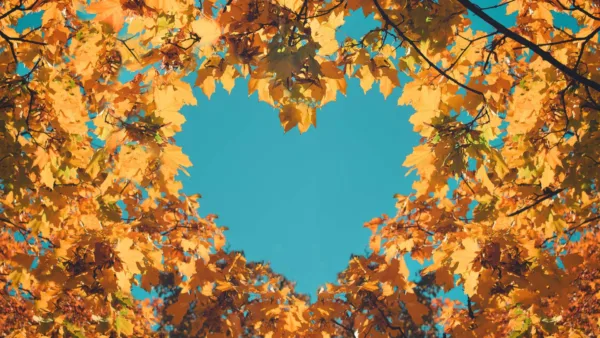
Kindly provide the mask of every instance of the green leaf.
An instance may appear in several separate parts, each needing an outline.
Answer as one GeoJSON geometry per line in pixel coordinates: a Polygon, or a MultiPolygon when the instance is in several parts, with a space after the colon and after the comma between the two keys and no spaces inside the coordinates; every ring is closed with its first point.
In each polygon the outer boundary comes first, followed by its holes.
{"type": "Polygon", "coordinates": [[[84,338],[86,337],[82,329],[72,323],[65,321],[64,324],[64,326],[68,333],[75,337],[80,338],[84,338]]]}
{"type": "Polygon", "coordinates": [[[75,85],[76,85],[74,80],[73,79],[69,79],[68,85],[68,89],[71,89],[75,87],[75,85]]]}
{"type": "Polygon", "coordinates": [[[94,178],[98,175],[101,170],[101,165],[103,162],[105,158],[106,153],[103,147],[95,152],[91,160],[86,169],[86,173],[92,177],[93,178],[94,178]]]}
{"type": "Polygon", "coordinates": [[[526,337],[530,330],[532,322],[530,318],[526,317],[523,321],[521,327],[511,332],[509,337],[512,338],[519,338],[526,337]]]}
{"type": "Polygon", "coordinates": [[[119,314],[116,318],[115,323],[115,327],[118,335],[119,334],[123,333],[122,334],[127,336],[131,336],[133,334],[134,330],[133,324],[126,318],[119,314]]]}
{"type": "Polygon", "coordinates": [[[68,180],[71,176],[71,172],[70,167],[66,166],[65,167],[64,169],[59,169],[58,172],[59,176],[61,176],[68,180]]]}
{"type": "Polygon", "coordinates": [[[117,301],[121,304],[129,308],[133,307],[133,301],[128,297],[124,295],[123,294],[121,291],[117,291],[114,295],[117,301]]]}
{"type": "Polygon", "coordinates": [[[163,142],[163,141],[160,135],[157,133],[156,135],[155,133],[154,139],[155,139],[157,143],[162,144],[163,142]]]}

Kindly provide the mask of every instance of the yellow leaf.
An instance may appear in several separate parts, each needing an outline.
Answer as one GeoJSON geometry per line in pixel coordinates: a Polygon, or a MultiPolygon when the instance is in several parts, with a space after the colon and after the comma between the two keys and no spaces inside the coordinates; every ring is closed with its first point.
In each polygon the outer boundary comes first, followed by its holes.
{"type": "Polygon", "coordinates": [[[370,239],[370,249],[373,250],[374,253],[379,253],[379,252],[381,248],[381,235],[372,235],[370,239]]]}
{"type": "Polygon", "coordinates": [[[390,94],[393,91],[394,85],[391,80],[387,77],[382,77],[380,80],[380,91],[383,95],[385,100],[390,94]]]}
{"type": "Polygon", "coordinates": [[[213,45],[217,43],[221,35],[221,28],[216,21],[205,17],[202,17],[192,23],[191,26],[193,32],[200,37],[200,46],[209,45],[213,45]]]}
{"type": "Polygon", "coordinates": [[[457,266],[454,272],[456,274],[462,274],[468,271],[473,261],[477,257],[479,250],[479,246],[476,240],[472,238],[468,237],[464,239],[463,238],[462,242],[464,249],[455,250],[452,256],[453,261],[457,263],[457,266]]]}
{"type": "Polygon", "coordinates": [[[462,274],[462,275],[464,279],[464,289],[466,294],[472,297],[475,293],[476,294],[478,283],[479,285],[479,272],[472,271],[468,271],[462,274]]]}
{"type": "Polygon", "coordinates": [[[51,189],[54,187],[55,180],[53,174],[51,170],[50,165],[46,164],[40,173],[40,182],[45,185],[51,189]]]}
{"type": "Polygon", "coordinates": [[[495,149],[491,149],[490,153],[491,157],[495,162],[495,171],[498,175],[499,178],[502,179],[508,174],[510,170],[507,165],[502,155],[495,149]]]}
{"type": "Polygon", "coordinates": [[[494,184],[490,180],[485,168],[485,166],[481,165],[479,169],[477,171],[476,176],[478,179],[482,181],[482,183],[490,193],[493,193],[495,188],[494,184]]]}
{"type": "Polygon", "coordinates": [[[362,66],[357,72],[357,76],[360,80],[360,85],[364,92],[365,93],[366,93],[371,89],[374,82],[374,77],[369,67],[367,66],[362,66]]]}
{"type": "Polygon", "coordinates": [[[386,297],[394,294],[394,290],[393,286],[390,285],[390,283],[386,282],[382,284],[382,291],[383,289],[382,296],[386,297]]]}
{"type": "Polygon", "coordinates": [[[413,152],[407,156],[402,166],[404,166],[412,169],[405,174],[407,175],[415,168],[422,179],[429,179],[433,173],[437,170],[435,165],[433,163],[435,158],[429,146],[424,144],[414,147],[413,152]]]}
{"type": "Polygon", "coordinates": [[[360,287],[360,289],[362,289],[373,292],[374,291],[379,290],[378,283],[379,282],[373,281],[363,283],[360,287]]]}
{"type": "Polygon", "coordinates": [[[133,244],[133,240],[127,237],[120,240],[116,247],[116,250],[120,259],[125,265],[129,271],[133,274],[137,274],[141,272],[138,266],[138,263],[143,263],[144,257],[142,253],[136,249],[132,249],[133,244]]]}
{"type": "Polygon", "coordinates": [[[214,282],[206,282],[202,285],[201,290],[202,295],[209,297],[213,296],[213,294],[214,282]]]}
{"type": "Polygon", "coordinates": [[[231,65],[227,65],[224,72],[220,79],[224,89],[231,93],[232,87],[233,89],[235,82],[235,78],[239,77],[239,72],[231,65]]]}
{"type": "Polygon", "coordinates": [[[230,290],[233,290],[234,288],[233,284],[232,284],[229,282],[225,281],[221,281],[217,280],[217,285],[216,289],[222,292],[230,290]]]}
{"type": "Polygon", "coordinates": [[[86,173],[92,177],[92,178],[96,178],[98,174],[101,170],[101,165],[105,157],[106,152],[105,151],[103,147],[95,152],[89,164],[86,169],[86,173]]]}
{"type": "MultiPolygon", "coordinates": [[[[201,88],[203,92],[207,97],[209,100],[216,89],[215,78],[215,77],[210,75],[205,77],[199,82],[197,80],[196,84],[201,88]]],[[[197,79],[200,80],[200,77],[197,79]]]]}
{"type": "Polygon", "coordinates": [[[44,7],[44,13],[42,17],[42,25],[45,27],[50,24],[58,25],[63,24],[65,20],[56,3],[47,3],[44,7]]]}
{"type": "Polygon", "coordinates": [[[287,132],[297,126],[301,134],[307,131],[311,124],[316,127],[316,113],[314,109],[315,108],[311,108],[304,104],[288,104],[283,106],[281,110],[279,115],[282,127],[284,128],[284,132],[287,132]]]}
{"type": "Polygon", "coordinates": [[[406,279],[407,281],[410,275],[410,272],[403,256],[400,256],[398,260],[399,260],[399,268],[398,272],[406,279]]]}
{"type": "Polygon", "coordinates": [[[209,249],[203,245],[202,244],[197,247],[197,251],[198,253],[205,263],[206,264],[208,264],[210,260],[209,251],[209,249]]]}
{"type": "Polygon", "coordinates": [[[544,167],[542,175],[540,179],[541,188],[544,189],[549,186],[554,182],[554,172],[552,169],[550,165],[546,164],[544,167]]]}
{"type": "Polygon", "coordinates": [[[213,238],[215,249],[218,251],[223,247],[226,241],[225,236],[221,233],[216,233],[213,238]]]}

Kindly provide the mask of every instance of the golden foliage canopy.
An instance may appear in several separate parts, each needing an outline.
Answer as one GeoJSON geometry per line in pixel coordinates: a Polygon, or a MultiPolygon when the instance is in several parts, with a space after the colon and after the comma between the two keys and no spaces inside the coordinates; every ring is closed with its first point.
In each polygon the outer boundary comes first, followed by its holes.
{"type": "Polygon", "coordinates": [[[224,4],[212,1],[116,0],[6,0],[0,3],[0,334],[4,336],[150,336],[157,335],[231,337],[393,337],[434,336],[441,330],[453,336],[534,336],[579,337],[600,335],[600,283],[598,189],[600,154],[600,59],[599,55],[600,7],[599,0],[508,0],[483,9],[470,0],[230,0],[224,4]],[[179,109],[196,103],[191,86],[182,79],[195,71],[196,85],[210,98],[218,82],[230,92],[239,76],[249,79],[249,93],[278,109],[283,130],[299,129],[301,133],[316,125],[316,110],[346,93],[347,78],[357,77],[364,92],[377,83],[384,98],[401,86],[400,105],[410,105],[416,110],[410,121],[423,139],[404,163],[420,175],[410,196],[397,196],[398,215],[377,217],[364,225],[372,230],[370,256],[353,256],[337,282],[322,288],[315,303],[294,291],[293,284],[262,263],[247,262],[242,253],[223,250],[225,228],[217,226],[214,215],[202,218],[197,213],[199,196],[184,196],[176,176],[192,164],[173,138],[186,120],[179,109]],[[355,9],[374,17],[378,24],[359,39],[336,40],[336,31],[355,9]],[[406,254],[426,265],[419,282],[409,281],[406,254]],[[41,26],[17,30],[16,25],[27,13],[42,12],[41,26]],[[553,13],[572,16],[578,24],[578,31],[555,27],[553,13]],[[488,13],[493,9],[516,15],[516,25],[507,28],[488,13]],[[459,285],[467,296],[467,303],[440,298],[439,294],[459,285]],[[131,296],[132,284],[161,296],[152,301],[138,301],[131,296]],[[467,10],[493,28],[489,32],[473,31],[467,10]],[[120,82],[117,75],[126,70],[136,74],[132,81],[120,82]],[[398,72],[405,72],[412,80],[401,85],[398,72]]]}

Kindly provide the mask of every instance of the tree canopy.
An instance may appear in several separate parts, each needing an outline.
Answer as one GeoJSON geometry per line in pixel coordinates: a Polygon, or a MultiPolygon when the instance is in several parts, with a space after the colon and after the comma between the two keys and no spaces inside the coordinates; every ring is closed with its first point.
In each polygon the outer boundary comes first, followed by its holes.
{"type": "Polygon", "coordinates": [[[6,0],[0,3],[0,334],[7,337],[48,336],[356,337],[489,336],[532,337],[583,337],[600,335],[600,277],[598,187],[600,156],[600,64],[598,34],[600,30],[600,0],[509,0],[481,6],[470,0],[229,0],[225,3],[213,1],[155,0],[6,0]],[[179,109],[197,102],[185,77],[195,72],[200,89],[210,98],[218,82],[230,92],[238,77],[247,79],[250,93],[277,109],[283,129],[305,132],[317,122],[317,110],[346,92],[347,78],[358,78],[365,93],[376,83],[385,98],[394,90],[402,91],[398,104],[415,108],[410,120],[422,140],[404,162],[420,176],[409,196],[396,196],[398,215],[377,217],[363,225],[372,230],[370,255],[353,256],[337,281],[320,289],[315,303],[294,291],[294,283],[272,271],[264,262],[247,262],[242,252],[223,250],[226,229],[216,224],[217,215],[198,216],[199,195],[186,196],[177,175],[192,164],[173,138],[186,120],[179,109]],[[372,16],[378,24],[358,39],[337,40],[336,31],[354,11],[372,16]],[[417,282],[409,280],[406,254],[425,265],[417,282]],[[459,286],[468,297],[465,303],[440,297],[440,292],[459,286]],[[151,300],[136,300],[131,293],[132,284],[161,296],[151,300]],[[556,14],[571,16],[578,29],[561,28],[554,23],[556,14]],[[19,29],[17,25],[34,12],[41,15],[40,26],[19,29]],[[507,27],[490,14],[491,9],[515,16],[515,24],[507,27]],[[476,31],[470,26],[473,15],[490,26],[490,31],[476,31]],[[119,80],[124,71],[135,74],[130,81],[119,80]],[[399,71],[412,79],[400,84],[399,71]]]}

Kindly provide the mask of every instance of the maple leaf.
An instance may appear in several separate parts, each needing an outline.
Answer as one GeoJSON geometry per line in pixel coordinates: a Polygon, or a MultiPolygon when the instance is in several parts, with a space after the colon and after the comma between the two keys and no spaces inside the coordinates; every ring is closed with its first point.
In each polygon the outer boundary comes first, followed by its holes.
{"type": "Polygon", "coordinates": [[[96,14],[95,20],[104,23],[108,24],[115,32],[119,32],[123,26],[126,16],[120,0],[101,0],[103,1],[98,1],[91,4],[86,8],[87,12],[91,13],[96,14]]]}
{"type": "Polygon", "coordinates": [[[138,250],[132,248],[134,243],[133,239],[127,238],[122,238],[118,243],[115,249],[118,254],[119,258],[126,266],[131,273],[136,274],[141,272],[139,268],[138,264],[143,265],[144,255],[138,250]]]}
{"type": "Polygon", "coordinates": [[[50,165],[47,165],[41,170],[40,175],[40,182],[45,185],[51,189],[54,187],[55,181],[54,175],[51,170],[50,165]]]}
{"type": "Polygon", "coordinates": [[[200,46],[209,45],[213,45],[217,43],[221,35],[221,29],[218,23],[210,18],[200,17],[199,19],[194,21],[191,25],[192,30],[200,39],[200,46]]]}
{"type": "Polygon", "coordinates": [[[298,125],[300,133],[306,132],[311,125],[316,126],[316,113],[314,109],[309,107],[306,105],[295,105],[289,104],[282,107],[279,114],[280,120],[285,132],[291,130],[298,125]]]}

